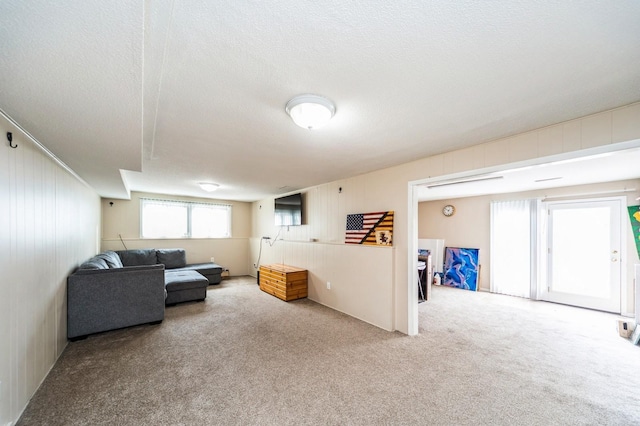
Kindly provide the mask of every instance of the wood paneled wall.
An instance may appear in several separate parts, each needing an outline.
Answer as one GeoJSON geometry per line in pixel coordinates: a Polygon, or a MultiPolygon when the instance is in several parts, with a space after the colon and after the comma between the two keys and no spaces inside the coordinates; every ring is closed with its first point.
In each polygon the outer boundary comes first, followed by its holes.
{"type": "MultiPolygon", "coordinates": [[[[255,264],[260,256],[260,264],[281,263],[308,269],[309,299],[389,331],[394,330],[394,263],[397,247],[382,247],[344,244],[347,214],[373,212],[391,210],[400,203],[403,195],[400,191],[388,189],[387,182],[360,176],[314,187],[304,190],[305,215],[307,226],[276,227],[274,223],[274,200],[270,198],[253,203],[253,237],[250,242],[251,260],[250,270],[252,275],[256,274],[255,264]],[[269,236],[271,241],[261,240],[261,236],[269,236]],[[327,282],[331,282],[331,288],[327,289],[327,282]]],[[[401,230],[396,233],[395,224],[393,237],[402,241],[401,230]]],[[[398,186],[406,188],[406,181],[397,181],[398,186]]]]}
{"type": "MultiPolygon", "coordinates": [[[[278,240],[271,246],[266,241],[262,241],[261,265],[276,263],[300,267],[308,270],[308,298],[319,303],[389,331],[394,330],[393,315],[393,272],[392,268],[395,251],[394,247],[384,247],[337,244],[333,243],[278,240]]],[[[260,241],[255,239],[251,245],[258,245],[258,252],[260,241]]]]}
{"type": "Polygon", "coordinates": [[[53,160],[3,118],[0,116],[0,134],[3,142],[0,148],[0,197],[2,217],[0,227],[0,323],[0,425],[15,422],[66,346],[66,277],[77,265],[97,252],[100,228],[100,200],[96,193],[53,160]],[[10,148],[5,135],[8,130],[12,132],[16,149],[10,148]]]}

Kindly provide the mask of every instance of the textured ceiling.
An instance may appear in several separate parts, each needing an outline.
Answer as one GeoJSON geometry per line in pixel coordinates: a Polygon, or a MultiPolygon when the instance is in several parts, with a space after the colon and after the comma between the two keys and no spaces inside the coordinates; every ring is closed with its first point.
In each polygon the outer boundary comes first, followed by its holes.
{"type": "Polygon", "coordinates": [[[79,174],[106,198],[126,198],[131,190],[249,201],[351,176],[583,116],[640,100],[640,2],[465,1],[427,2],[422,0],[357,2],[281,0],[277,2],[241,1],[99,1],[65,2],[63,6],[44,0],[0,1],[0,108],[79,174]],[[333,121],[312,132],[295,126],[283,109],[289,99],[301,93],[321,94],[333,100],[338,108],[333,121]],[[201,180],[221,184],[218,192],[206,193],[196,186],[201,180]]]}

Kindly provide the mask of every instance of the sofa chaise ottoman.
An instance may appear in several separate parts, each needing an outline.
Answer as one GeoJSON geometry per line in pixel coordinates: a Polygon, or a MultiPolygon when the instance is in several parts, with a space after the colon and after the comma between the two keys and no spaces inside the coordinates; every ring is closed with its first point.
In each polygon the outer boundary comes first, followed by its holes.
{"type": "Polygon", "coordinates": [[[206,298],[209,281],[202,275],[194,270],[165,270],[165,286],[166,294],[165,305],[174,305],[178,303],[189,301],[202,300],[206,298]]]}

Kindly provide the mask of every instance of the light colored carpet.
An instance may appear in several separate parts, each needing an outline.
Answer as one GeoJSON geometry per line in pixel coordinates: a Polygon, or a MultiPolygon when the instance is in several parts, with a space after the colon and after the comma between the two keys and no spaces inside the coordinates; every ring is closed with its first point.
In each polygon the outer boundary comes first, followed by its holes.
{"type": "Polygon", "coordinates": [[[206,302],[184,304],[168,308],[162,325],[137,327],[91,336],[82,342],[71,342],[23,414],[18,425],[216,425],[382,425],[490,425],[640,424],[640,348],[616,335],[616,316],[516,298],[435,286],[431,300],[420,305],[420,336],[413,337],[387,332],[305,299],[286,303],[260,291],[253,277],[231,279],[209,288],[206,302]]]}

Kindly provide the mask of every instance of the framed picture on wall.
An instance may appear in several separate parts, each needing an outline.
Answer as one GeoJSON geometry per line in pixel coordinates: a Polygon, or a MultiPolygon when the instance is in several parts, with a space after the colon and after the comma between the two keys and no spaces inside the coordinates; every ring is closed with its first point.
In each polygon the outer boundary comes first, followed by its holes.
{"type": "Polygon", "coordinates": [[[472,291],[477,291],[478,287],[479,273],[479,249],[473,248],[445,247],[445,251],[444,272],[441,284],[472,291]]]}

